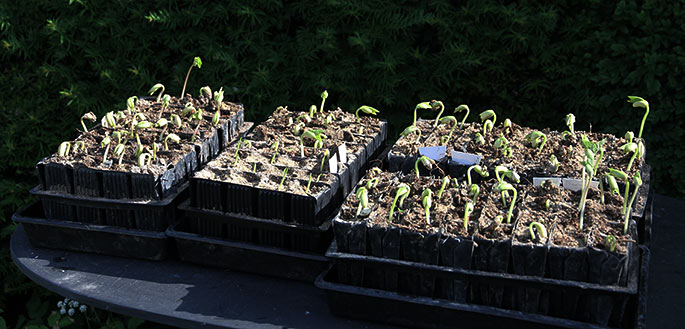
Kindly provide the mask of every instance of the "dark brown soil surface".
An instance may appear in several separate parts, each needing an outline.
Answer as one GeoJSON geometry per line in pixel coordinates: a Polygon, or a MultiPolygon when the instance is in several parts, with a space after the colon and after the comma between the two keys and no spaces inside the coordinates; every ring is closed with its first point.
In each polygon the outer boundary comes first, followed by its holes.
{"type": "MultiPolygon", "coordinates": [[[[160,143],[160,150],[157,154],[157,159],[150,162],[150,165],[141,168],[137,164],[137,159],[134,155],[137,148],[135,134],[130,134],[120,142],[126,146],[121,165],[117,164],[119,159],[114,157],[114,149],[117,144],[117,140],[111,136],[114,131],[131,132],[131,123],[133,116],[128,110],[120,111],[124,118],[117,119],[116,128],[106,128],[100,125],[96,125],[80,135],[74,141],[84,141],[86,150],[71,151],[67,157],[62,158],[55,154],[45,159],[44,162],[55,162],[75,166],[84,166],[96,169],[160,175],[172,166],[193,149],[192,145],[201,142],[215,132],[211,122],[215,111],[214,102],[203,96],[196,100],[189,95],[181,99],[171,97],[169,106],[163,110],[161,104],[154,99],[141,99],[136,102],[136,113],[144,114],[145,120],[154,124],[159,119],[163,117],[170,121],[171,114],[177,114],[182,117],[183,125],[179,129],[169,122],[167,129],[157,128],[150,128],[139,132],[141,142],[150,154],[152,154],[152,143],[160,143]],[[196,121],[180,115],[186,103],[192,103],[195,108],[203,110],[203,119],[200,123],[195,142],[191,142],[191,138],[198,125],[196,121]],[[168,142],[169,150],[164,152],[163,139],[170,133],[176,133],[182,140],[179,144],[168,142]],[[106,148],[99,145],[108,134],[111,139],[107,159],[113,161],[103,164],[103,158],[106,148]]],[[[241,108],[236,103],[223,102],[220,123],[236,113],[241,108]]],[[[92,126],[91,122],[86,121],[86,126],[92,126]]],[[[72,150],[76,146],[72,142],[72,150]]]]}
{"type": "Polygon", "coordinates": [[[421,132],[421,138],[417,141],[418,133],[413,133],[409,135],[404,137],[400,137],[397,141],[393,146],[391,150],[392,154],[399,154],[412,155],[418,153],[418,147],[429,146],[438,146],[436,145],[431,145],[426,143],[426,141],[430,136],[433,129],[434,121],[430,120],[417,120],[416,126],[421,132]]]}

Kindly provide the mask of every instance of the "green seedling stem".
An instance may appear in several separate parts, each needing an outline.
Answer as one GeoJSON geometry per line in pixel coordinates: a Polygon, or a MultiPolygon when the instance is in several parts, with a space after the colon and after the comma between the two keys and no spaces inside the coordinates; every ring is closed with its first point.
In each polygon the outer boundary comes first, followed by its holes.
{"type": "Polygon", "coordinates": [[[618,242],[615,236],[613,235],[607,235],[605,244],[608,248],[610,252],[614,252],[616,248],[618,242]]]}
{"type": "Polygon", "coordinates": [[[80,121],[84,132],[88,132],[88,130],[84,122],[84,120],[88,120],[92,122],[96,122],[97,120],[97,118],[93,112],[87,112],[89,113],[85,113],[81,118],[80,121]]]}
{"type": "Polygon", "coordinates": [[[576,120],[574,114],[570,113],[566,115],[565,120],[566,126],[567,126],[571,135],[575,135],[574,124],[576,120]]]}
{"type": "Polygon", "coordinates": [[[368,192],[366,188],[364,187],[359,187],[356,192],[356,196],[359,200],[357,211],[355,216],[358,217],[363,211],[367,209],[368,203],[368,192]]]}
{"type": "Polygon", "coordinates": [[[412,125],[416,126],[417,116],[417,110],[421,109],[424,110],[432,109],[430,102],[421,102],[415,106],[414,112],[413,123],[412,125]]]}
{"type": "MultiPolygon", "coordinates": [[[[443,102],[435,100],[433,100],[430,105],[432,109],[437,110],[439,107],[440,109],[440,110],[435,120],[433,128],[436,128],[439,123],[441,122],[440,119],[445,107],[444,106],[443,102]]],[[[456,119],[455,121],[455,126],[456,124],[456,119]]]]}
{"type": "Polygon", "coordinates": [[[389,222],[392,222],[393,218],[394,211],[398,201],[399,199],[399,206],[398,211],[400,211],[404,201],[409,194],[410,192],[410,188],[407,184],[403,183],[399,185],[395,196],[389,212],[389,222]]]}
{"type": "Polygon", "coordinates": [[[442,179],[442,182],[441,187],[437,195],[437,198],[440,199],[446,187],[448,187],[449,184],[451,180],[451,178],[448,174],[448,176],[444,176],[442,179]]]}
{"type": "Polygon", "coordinates": [[[272,157],[270,161],[270,164],[272,164],[275,162],[277,154],[278,154],[279,142],[280,141],[275,141],[272,146],[273,153],[272,157]]]}
{"type": "Polygon", "coordinates": [[[336,120],[336,117],[332,114],[334,113],[330,113],[326,116],[324,124],[326,127],[332,123],[332,122],[336,120]]]}
{"type": "Polygon", "coordinates": [[[193,62],[188,71],[185,78],[180,98],[184,98],[186,88],[190,73],[193,67],[198,67],[198,70],[202,65],[202,61],[200,57],[194,57],[193,62]]]}
{"type": "Polygon", "coordinates": [[[546,239],[548,235],[545,227],[542,223],[535,221],[530,223],[529,227],[529,231],[532,242],[533,241],[537,240],[536,239],[535,231],[537,230],[539,237],[539,241],[542,241],[541,242],[546,239]]]}
{"type": "Polygon", "coordinates": [[[325,166],[325,162],[330,155],[330,151],[327,149],[325,150],[324,150],[322,159],[320,167],[320,171],[323,171],[325,166]]]}
{"type": "Polygon", "coordinates": [[[629,202],[627,205],[626,211],[624,215],[624,234],[628,234],[628,225],[631,213],[632,207],[632,205],[634,202],[638,193],[639,189],[642,184],[642,180],[639,172],[637,172],[633,177],[633,183],[635,186],[633,193],[629,202]]]}
{"type": "Polygon", "coordinates": [[[103,165],[106,161],[111,142],[111,138],[108,136],[110,135],[106,135],[101,142],[101,147],[105,147],[105,149],[102,161],[103,165]]]}
{"type": "Polygon", "coordinates": [[[120,166],[122,165],[123,157],[124,153],[125,155],[125,144],[118,144],[115,148],[113,152],[113,155],[118,158],[118,165],[120,166]]]}
{"type": "Polygon", "coordinates": [[[483,145],[485,144],[485,140],[482,134],[480,133],[476,133],[475,137],[477,145],[478,144],[483,145]]]}
{"type": "Polygon", "coordinates": [[[141,153],[138,157],[137,163],[140,168],[141,166],[141,168],[146,166],[149,165],[151,157],[151,154],[147,153],[141,153]]]}
{"type": "Polygon", "coordinates": [[[178,144],[179,142],[180,144],[180,137],[177,135],[173,133],[171,133],[167,135],[164,140],[164,151],[168,151],[169,149],[168,144],[168,140],[170,140],[178,144]]]}
{"type": "Polygon", "coordinates": [[[378,177],[373,177],[367,181],[366,186],[367,189],[371,189],[376,187],[379,181],[378,177]]]}
{"type": "Polygon", "coordinates": [[[171,96],[167,94],[165,94],[162,98],[160,102],[161,102],[161,111],[163,111],[167,109],[169,105],[171,98],[171,96]]]}
{"type": "Polygon", "coordinates": [[[496,115],[494,111],[495,110],[489,109],[491,110],[487,110],[480,113],[479,116],[482,122],[484,121],[483,126],[483,131],[482,135],[485,136],[488,132],[492,130],[496,122],[496,115]],[[492,120],[489,119],[492,118],[492,120]]]}
{"type": "Polygon", "coordinates": [[[327,90],[324,90],[321,94],[322,101],[320,107],[320,112],[322,116],[324,112],[324,108],[325,102],[328,96],[328,94],[327,90]]]}
{"type": "Polygon", "coordinates": [[[449,133],[449,134],[446,139],[442,144],[446,146],[449,142],[455,129],[457,124],[457,119],[453,116],[447,116],[440,119],[440,123],[443,124],[447,124],[449,128],[449,125],[451,122],[452,126],[449,133]]]}
{"type": "Polygon", "coordinates": [[[304,138],[309,138],[315,140],[315,147],[318,145],[322,145],[323,143],[322,139],[327,137],[327,136],[323,134],[323,130],[319,129],[312,129],[304,131],[300,137],[300,143],[301,157],[305,157],[304,150],[304,138]]]}
{"type": "Polygon", "coordinates": [[[404,130],[400,135],[403,137],[405,137],[415,132],[417,133],[417,136],[416,143],[419,143],[421,136],[421,130],[417,127],[415,125],[411,125],[404,129],[404,130]]]}
{"type": "Polygon", "coordinates": [[[539,151],[543,151],[542,150],[547,141],[547,138],[545,134],[539,131],[533,131],[526,136],[525,139],[535,148],[539,146],[539,151]]]}
{"type": "MultiPolygon", "coordinates": [[[[305,191],[305,193],[309,193],[310,185],[311,187],[312,178],[312,174],[310,171],[309,176],[309,177],[307,185],[305,191]]],[[[256,166],[256,163],[255,164],[256,166]]]]}
{"type": "Polygon", "coordinates": [[[160,90],[160,91],[156,100],[158,102],[160,102],[165,89],[164,85],[160,83],[156,83],[158,84],[153,85],[149,91],[148,92],[149,95],[153,95],[156,91],[160,90]]]}
{"type": "Polygon", "coordinates": [[[213,95],[213,98],[216,104],[216,111],[213,116],[212,123],[214,127],[218,126],[220,118],[224,95],[223,87],[221,87],[219,91],[215,91],[213,95]]]}
{"type": "Polygon", "coordinates": [[[500,182],[496,187],[497,190],[501,192],[506,191],[512,191],[513,193],[512,201],[510,202],[509,209],[507,215],[507,219],[506,217],[507,224],[510,224],[514,206],[515,203],[517,198],[517,191],[514,187],[514,186],[509,183],[505,182],[500,182]]]}
{"type": "Polygon", "coordinates": [[[553,168],[553,172],[556,173],[558,170],[560,164],[557,158],[554,154],[551,154],[549,159],[550,163],[553,168]]]}
{"type": "Polygon", "coordinates": [[[158,143],[153,143],[152,146],[152,161],[156,161],[158,160],[157,153],[159,152],[160,148],[160,144],[158,143]]]}
{"type": "Polygon", "coordinates": [[[237,163],[240,158],[239,153],[240,148],[243,142],[243,138],[240,138],[240,139],[236,147],[236,152],[235,150],[234,158],[233,167],[235,167],[237,163]]]}
{"type": "Polygon", "coordinates": [[[283,169],[282,178],[279,185],[278,189],[279,191],[282,187],[286,178],[286,176],[288,172],[289,168],[287,167],[283,169]]]}
{"type": "Polygon", "coordinates": [[[75,153],[79,151],[79,150],[83,150],[86,151],[85,144],[83,141],[75,141],[74,143],[74,147],[73,152],[75,153]]]}
{"type": "Polygon", "coordinates": [[[617,170],[610,168],[608,174],[616,179],[624,182],[626,186],[625,187],[624,196],[623,201],[622,214],[626,214],[625,213],[627,202],[629,191],[630,182],[628,174],[620,170],[617,170]]]}
{"type": "Polygon", "coordinates": [[[71,147],[71,143],[66,141],[60,144],[58,148],[58,152],[57,152],[59,157],[66,157],[69,153],[71,147]]]}
{"type": "Polygon", "coordinates": [[[432,167],[434,163],[435,165],[435,161],[431,159],[426,156],[420,156],[415,162],[415,166],[414,166],[416,174],[417,179],[420,178],[419,167],[419,163],[422,163],[424,167],[432,171],[432,167]]]}
{"type": "Polygon", "coordinates": [[[464,228],[467,233],[468,231],[468,226],[470,215],[474,210],[475,206],[475,204],[474,203],[470,201],[466,201],[465,207],[463,220],[464,224],[464,228]]]}
{"type": "Polygon", "coordinates": [[[510,133],[513,131],[512,128],[512,121],[508,118],[506,118],[503,123],[503,130],[505,134],[510,133]]]}
{"type": "Polygon", "coordinates": [[[422,193],[421,195],[422,205],[424,209],[426,218],[426,222],[430,225],[431,224],[430,215],[430,209],[432,205],[432,191],[429,189],[425,189],[422,193]]]}
{"type": "Polygon", "coordinates": [[[480,189],[478,185],[472,183],[471,172],[474,171],[483,177],[489,177],[489,172],[485,168],[478,165],[471,165],[467,170],[467,184],[469,188],[469,195],[474,197],[473,198],[474,205],[477,201],[478,196],[480,192],[480,189]]]}
{"type": "Polygon", "coordinates": [[[317,108],[316,105],[311,105],[309,109],[309,117],[313,118],[313,116],[314,118],[317,112],[317,108]]]}
{"type": "Polygon", "coordinates": [[[645,113],[643,117],[638,135],[638,138],[641,138],[645,122],[647,117],[649,113],[649,103],[644,99],[640,97],[636,96],[628,96],[628,102],[631,103],[634,108],[643,108],[645,109],[645,113]]]}
{"type": "Polygon", "coordinates": [[[581,198],[579,205],[579,227],[582,231],[584,222],[584,213],[588,192],[593,179],[596,175],[598,167],[603,157],[604,152],[604,148],[603,146],[606,140],[602,140],[598,142],[592,142],[588,140],[586,135],[583,135],[581,140],[585,153],[585,159],[580,163],[583,165],[582,178],[581,176],[582,186],[581,198]]]}
{"type": "Polygon", "coordinates": [[[175,114],[171,114],[170,119],[170,121],[175,127],[180,128],[182,127],[182,121],[179,115],[175,114]]]}
{"type": "Polygon", "coordinates": [[[132,96],[127,99],[127,109],[130,115],[136,113],[136,105],[138,98],[137,96],[132,96]]]}
{"type": "Polygon", "coordinates": [[[377,115],[379,112],[380,111],[370,106],[362,105],[364,106],[360,106],[356,111],[355,114],[357,118],[357,123],[359,123],[361,122],[361,118],[359,117],[359,113],[360,111],[367,114],[372,115],[377,115]]]}
{"type": "Polygon", "coordinates": [[[460,129],[462,129],[465,122],[470,113],[470,110],[468,106],[464,104],[463,104],[454,109],[454,113],[465,111],[467,111],[466,112],[460,123],[460,129]]]}

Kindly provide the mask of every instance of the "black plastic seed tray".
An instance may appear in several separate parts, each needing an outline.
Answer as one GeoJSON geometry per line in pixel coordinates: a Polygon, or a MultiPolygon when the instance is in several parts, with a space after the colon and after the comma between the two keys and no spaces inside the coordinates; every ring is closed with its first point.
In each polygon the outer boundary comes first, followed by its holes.
{"type": "Polygon", "coordinates": [[[244,110],[241,109],[213,131],[206,139],[195,144],[193,149],[163,174],[157,176],[127,172],[93,169],[83,166],[73,166],[60,163],[40,161],[35,167],[43,190],[92,197],[103,197],[113,199],[162,199],[171,194],[175,193],[176,187],[187,180],[190,174],[219,154],[233,138],[237,138],[245,130],[242,124],[244,120],[244,110]]]}
{"type": "Polygon", "coordinates": [[[168,226],[176,222],[176,206],[188,196],[188,182],[178,188],[176,192],[161,200],[144,200],[110,199],[99,197],[88,197],[42,190],[39,185],[29,192],[40,198],[47,219],[78,222],[89,224],[114,226],[123,228],[136,229],[150,231],[164,232],[168,226]]]}
{"type": "Polygon", "coordinates": [[[169,241],[164,232],[155,232],[75,222],[71,221],[46,219],[43,210],[41,203],[36,201],[16,212],[11,218],[16,222],[22,224],[32,245],[43,248],[60,249],[142,259],[155,260],[162,260],[169,256],[169,241]]]}
{"type": "MultiPolygon", "coordinates": [[[[362,287],[341,283],[338,277],[337,265],[333,265],[319,276],[315,283],[317,287],[326,291],[328,303],[332,313],[339,316],[418,328],[497,328],[501,327],[512,328],[607,328],[599,325],[540,314],[536,314],[434,298],[408,295],[384,290],[362,287]]],[[[644,313],[646,309],[647,297],[647,281],[649,258],[649,248],[640,247],[641,261],[637,289],[622,293],[629,295],[626,316],[619,324],[621,328],[646,328],[644,313]]],[[[561,291],[574,291],[581,294],[600,288],[595,286],[580,286],[578,287],[559,287],[561,291]]],[[[499,280],[497,277],[489,280],[499,280]]],[[[616,295],[621,294],[615,290],[616,295]]]]}
{"type": "Polygon", "coordinates": [[[312,282],[328,265],[328,261],[323,255],[311,253],[294,251],[273,247],[203,236],[188,232],[183,224],[167,229],[167,235],[174,239],[180,260],[202,265],[222,268],[244,272],[308,282],[312,282]]]}
{"type": "Polygon", "coordinates": [[[197,234],[201,236],[243,242],[301,252],[311,252],[323,255],[332,240],[331,221],[329,220],[316,227],[254,217],[192,207],[189,201],[185,201],[178,207],[183,213],[183,220],[187,232],[197,234]]]}

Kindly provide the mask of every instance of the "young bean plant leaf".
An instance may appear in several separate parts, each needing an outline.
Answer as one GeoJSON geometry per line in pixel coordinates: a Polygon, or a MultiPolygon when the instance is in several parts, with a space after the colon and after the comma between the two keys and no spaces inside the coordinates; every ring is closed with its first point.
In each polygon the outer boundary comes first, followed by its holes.
{"type": "Polygon", "coordinates": [[[568,128],[571,135],[575,135],[574,124],[576,120],[574,114],[570,113],[566,115],[565,120],[566,125],[568,128]]]}
{"type": "Polygon", "coordinates": [[[649,103],[644,99],[640,97],[636,96],[628,96],[628,102],[631,103],[634,108],[643,108],[645,109],[645,113],[643,117],[638,135],[638,138],[641,138],[645,122],[647,117],[649,113],[649,103]]]}
{"type": "Polygon", "coordinates": [[[491,110],[487,110],[480,113],[479,116],[482,122],[484,121],[483,126],[483,131],[482,135],[484,135],[488,134],[486,133],[492,130],[496,122],[496,115],[494,111],[495,110],[489,109],[491,110]],[[492,120],[489,119],[492,118],[492,120]]]}
{"type": "Polygon", "coordinates": [[[321,93],[320,98],[321,96],[322,100],[319,111],[323,116],[324,110],[324,108],[325,102],[328,96],[328,94],[327,90],[325,90],[321,93]]]}
{"type": "Polygon", "coordinates": [[[539,146],[539,151],[543,151],[542,150],[547,141],[547,138],[545,134],[539,131],[533,131],[524,138],[535,148],[539,146]]]}
{"type": "Polygon", "coordinates": [[[429,170],[432,170],[432,167],[435,163],[435,161],[431,159],[426,156],[420,156],[415,162],[415,166],[414,166],[416,174],[417,179],[420,178],[419,167],[419,163],[423,164],[423,166],[429,170]]]}
{"type": "Polygon", "coordinates": [[[510,134],[512,131],[512,121],[508,118],[506,118],[503,123],[503,130],[505,134],[510,134]]]}
{"type": "Polygon", "coordinates": [[[356,111],[355,114],[357,118],[357,123],[359,123],[361,122],[361,118],[359,116],[359,112],[361,111],[364,113],[371,115],[377,115],[379,112],[380,111],[370,106],[362,105],[364,106],[360,106],[356,111]]]}
{"type": "Polygon", "coordinates": [[[586,135],[582,135],[581,140],[581,145],[584,147],[585,159],[580,162],[584,169],[581,176],[582,186],[581,197],[579,205],[579,228],[583,230],[584,214],[585,206],[589,189],[593,179],[597,173],[597,170],[604,154],[604,143],[607,141],[604,139],[598,142],[591,142],[586,135]]]}
{"type": "Polygon", "coordinates": [[[397,204],[399,200],[399,206],[400,212],[404,201],[406,199],[410,192],[410,188],[407,184],[403,183],[399,185],[397,190],[392,204],[390,209],[389,216],[389,222],[392,222],[395,208],[397,204]]]}
{"type": "Polygon", "coordinates": [[[415,125],[411,125],[404,129],[402,133],[400,135],[403,137],[405,137],[411,134],[416,132],[417,134],[416,144],[417,142],[418,144],[421,137],[421,130],[417,127],[415,125]]]}
{"type": "Polygon", "coordinates": [[[421,102],[415,106],[414,113],[413,123],[412,125],[416,126],[417,116],[417,110],[421,109],[424,110],[432,109],[430,102],[421,102]]]}
{"type": "Polygon", "coordinates": [[[442,118],[441,117],[440,122],[441,124],[445,124],[449,126],[450,122],[452,125],[448,136],[443,136],[441,139],[442,145],[446,145],[448,144],[455,129],[457,124],[457,119],[453,116],[446,116],[442,118]]]}
{"type": "MultiPolygon", "coordinates": [[[[441,116],[444,111],[445,108],[443,102],[435,100],[433,100],[430,105],[433,110],[437,110],[439,108],[440,110],[438,114],[434,123],[434,128],[441,122],[440,120],[441,116]]],[[[455,126],[456,124],[456,119],[455,121],[455,126]]]]}
{"type": "Polygon", "coordinates": [[[149,95],[152,95],[159,90],[161,90],[160,91],[156,100],[158,102],[160,102],[165,89],[164,85],[160,83],[156,83],[158,84],[153,85],[149,91],[148,92],[149,95]]]}
{"type": "Polygon", "coordinates": [[[507,219],[506,217],[507,224],[510,224],[514,206],[515,203],[517,198],[517,191],[514,187],[514,186],[507,182],[501,182],[494,188],[500,192],[508,191],[512,191],[513,192],[513,196],[509,206],[509,209],[507,215],[507,219]]]}
{"type": "Polygon", "coordinates": [[[88,132],[88,130],[84,122],[84,120],[88,120],[92,122],[96,122],[97,120],[97,118],[93,112],[88,112],[81,117],[80,121],[84,132],[88,132]]]}
{"type": "Polygon", "coordinates": [[[430,209],[432,205],[432,192],[430,189],[426,189],[422,192],[421,197],[422,205],[424,209],[426,218],[426,222],[430,225],[431,224],[430,213],[430,209]]]}
{"type": "Polygon", "coordinates": [[[138,98],[137,96],[132,96],[127,99],[127,107],[128,113],[132,115],[133,114],[136,112],[136,105],[138,98]]]}
{"type": "Polygon", "coordinates": [[[194,57],[193,62],[189,69],[185,78],[180,98],[183,98],[185,95],[186,86],[189,78],[190,73],[193,67],[196,67],[201,68],[202,65],[202,61],[200,57],[194,57]]]}
{"type": "Polygon", "coordinates": [[[178,144],[180,141],[181,140],[179,136],[173,133],[171,133],[167,135],[164,140],[164,151],[168,151],[169,150],[168,143],[169,140],[178,144]]]}

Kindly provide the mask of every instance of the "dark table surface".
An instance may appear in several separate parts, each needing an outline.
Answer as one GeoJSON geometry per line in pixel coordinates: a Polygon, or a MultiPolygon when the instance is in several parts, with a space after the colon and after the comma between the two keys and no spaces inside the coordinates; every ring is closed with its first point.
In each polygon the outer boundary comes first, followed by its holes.
{"type": "MultiPolygon", "coordinates": [[[[332,315],[328,309],[324,293],[310,284],[197,266],[176,261],[155,262],[49,249],[36,248],[30,245],[24,231],[20,225],[12,236],[11,249],[13,259],[22,272],[42,286],[59,294],[99,308],[148,320],[188,328],[213,328],[217,327],[256,328],[390,328],[382,325],[338,318],[332,315]]],[[[685,304],[682,297],[685,293],[683,250],[676,242],[685,234],[685,221],[681,217],[685,212],[685,201],[655,194],[654,200],[653,229],[648,290],[647,323],[649,328],[680,328],[678,317],[685,304]]]]}

